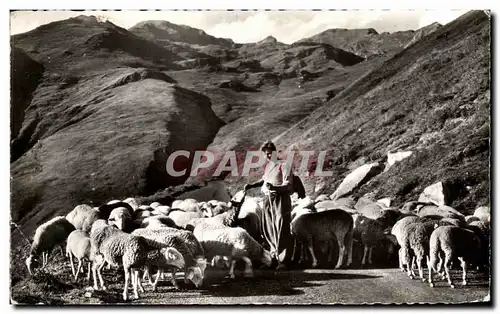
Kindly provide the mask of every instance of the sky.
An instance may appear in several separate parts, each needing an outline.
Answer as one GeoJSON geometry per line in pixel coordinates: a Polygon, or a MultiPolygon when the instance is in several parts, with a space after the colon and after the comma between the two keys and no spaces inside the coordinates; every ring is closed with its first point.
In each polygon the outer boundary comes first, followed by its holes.
{"type": "Polygon", "coordinates": [[[12,35],[29,31],[39,26],[53,21],[65,19],[83,14],[99,16],[117,25],[127,29],[142,21],[149,20],[166,20],[173,23],[186,25],[204,30],[208,34],[218,37],[229,38],[238,43],[256,42],[268,36],[273,36],[283,43],[289,44],[303,38],[311,36],[331,28],[374,28],[380,33],[407,30],[414,30],[437,21],[444,25],[468,11],[466,10],[440,10],[367,10],[329,11],[187,11],[83,11],[16,11],[10,13],[10,31],[12,35]]]}

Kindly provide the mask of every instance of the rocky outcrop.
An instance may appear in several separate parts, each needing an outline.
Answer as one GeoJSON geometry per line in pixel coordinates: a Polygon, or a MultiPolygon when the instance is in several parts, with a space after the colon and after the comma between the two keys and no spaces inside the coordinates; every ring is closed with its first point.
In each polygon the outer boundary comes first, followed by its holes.
{"type": "Polygon", "coordinates": [[[384,171],[386,171],[392,166],[396,163],[401,161],[411,156],[414,153],[411,151],[399,151],[401,152],[391,153],[387,153],[387,163],[386,167],[384,171]]]}
{"type": "Polygon", "coordinates": [[[450,189],[448,185],[442,182],[438,182],[425,188],[423,192],[419,196],[418,202],[430,202],[435,204],[439,206],[450,204],[451,198],[451,193],[450,189]]]}
{"type": "Polygon", "coordinates": [[[356,169],[347,175],[335,191],[330,197],[333,201],[341,197],[348,195],[354,191],[354,190],[374,176],[381,172],[383,165],[377,162],[369,164],[366,164],[356,169]]]}

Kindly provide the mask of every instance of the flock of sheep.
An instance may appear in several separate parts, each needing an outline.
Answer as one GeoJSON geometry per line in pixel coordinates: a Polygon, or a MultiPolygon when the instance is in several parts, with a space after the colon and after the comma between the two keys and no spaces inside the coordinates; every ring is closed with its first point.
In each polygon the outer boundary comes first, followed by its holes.
{"type": "MultiPolygon", "coordinates": [[[[213,267],[227,267],[231,278],[235,277],[235,265],[239,259],[245,263],[244,277],[252,277],[255,263],[268,268],[272,262],[271,255],[262,244],[261,225],[262,198],[248,196],[241,190],[228,202],[217,201],[199,202],[193,199],[176,200],[169,207],[156,202],[149,205],[139,205],[135,199],[129,198],[122,201],[112,201],[99,207],[78,204],[68,215],[55,217],[37,228],[26,264],[30,273],[36,268],[47,264],[49,253],[58,246],[69,257],[74,278],[78,280],[80,272],[84,272],[84,263],[88,264],[87,281],[92,270],[94,290],[107,289],[101,274],[104,267],[123,267],[125,278],[123,290],[123,299],[128,300],[128,287],[132,286],[135,298],[139,298],[139,291],[144,292],[142,281],[148,281],[154,292],[159,279],[164,279],[164,271],[170,272],[172,284],[177,288],[176,271],[183,272],[185,284],[193,284],[197,289],[202,286],[208,262],[213,267]],[[75,270],[73,257],[79,262],[75,270]],[[156,269],[156,278],[152,273],[156,269]]],[[[353,263],[353,241],[359,242],[364,248],[361,262],[362,266],[372,263],[372,251],[385,241],[389,250],[383,253],[390,254],[391,249],[399,248],[399,265],[411,278],[415,277],[414,268],[418,269],[420,279],[425,282],[423,271],[423,262],[427,264],[429,285],[434,286],[433,273],[438,273],[454,288],[449,272],[453,262],[459,261],[463,274],[463,284],[466,284],[467,265],[483,268],[489,266],[490,213],[488,207],[479,207],[473,216],[465,216],[451,207],[418,202],[409,202],[400,208],[391,208],[386,200],[376,201],[363,197],[356,202],[351,197],[332,200],[326,195],[320,195],[314,201],[307,196],[302,199],[292,197],[293,204],[292,219],[290,229],[295,242],[292,260],[301,265],[307,260],[312,261],[312,267],[318,267],[317,251],[327,252],[329,264],[334,262],[336,242],[339,251],[335,268],[348,267],[353,263]]]]}

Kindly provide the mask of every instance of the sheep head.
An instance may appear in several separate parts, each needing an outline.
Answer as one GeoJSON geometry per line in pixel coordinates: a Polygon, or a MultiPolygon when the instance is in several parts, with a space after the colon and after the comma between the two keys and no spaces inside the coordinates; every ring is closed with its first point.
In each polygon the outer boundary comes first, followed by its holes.
{"type": "Polygon", "coordinates": [[[180,269],[184,268],[185,264],[184,258],[183,257],[181,253],[176,249],[172,247],[166,247],[168,248],[164,248],[160,249],[160,253],[164,256],[168,265],[171,265],[175,267],[180,269]]]}

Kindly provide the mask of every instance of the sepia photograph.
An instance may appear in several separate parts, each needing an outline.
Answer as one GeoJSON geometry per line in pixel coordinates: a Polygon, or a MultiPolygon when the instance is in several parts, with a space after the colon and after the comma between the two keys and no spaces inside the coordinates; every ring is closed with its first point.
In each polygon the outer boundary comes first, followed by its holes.
{"type": "Polygon", "coordinates": [[[492,13],[488,9],[433,10],[260,10],[9,10],[10,86],[10,171],[9,301],[12,306],[120,305],[274,305],[461,304],[492,305],[491,135],[492,103],[492,13]]]}

